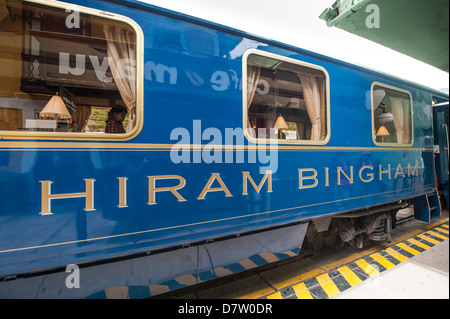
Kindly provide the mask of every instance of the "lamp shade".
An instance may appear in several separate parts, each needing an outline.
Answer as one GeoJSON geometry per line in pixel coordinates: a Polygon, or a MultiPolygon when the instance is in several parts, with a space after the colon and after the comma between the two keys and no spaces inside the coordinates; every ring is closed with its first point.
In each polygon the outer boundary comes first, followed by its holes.
{"type": "Polygon", "coordinates": [[[388,136],[390,135],[388,131],[385,126],[381,125],[383,126],[380,126],[380,127],[376,134],[378,136],[388,136]]]}
{"type": "Polygon", "coordinates": [[[276,122],[274,126],[274,129],[280,130],[284,130],[288,129],[288,127],[284,119],[281,115],[279,115],[276,122]]]}
{"type": "Polygon", "coordinates": [[[40,113],[40,116],[44,118],[70,119],[72,117],[71,116],[65,104],[60,96],[56,95],[54,96],[53,96],[40,113]]]}

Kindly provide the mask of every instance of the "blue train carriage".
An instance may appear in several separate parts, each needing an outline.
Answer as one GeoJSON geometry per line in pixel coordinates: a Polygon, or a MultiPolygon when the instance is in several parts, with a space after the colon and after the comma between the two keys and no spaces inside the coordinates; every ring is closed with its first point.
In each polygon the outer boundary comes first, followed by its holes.
{"type": "MultiPolygon", "coordinates": [[[[448,95],[402,80],[279,43],[135,1],[49,1],[0,1],[0,185],[0,297],[7,298],[145,298],[300,254],[303,242],[315,252],[339,239],[360,247],[368,240],[390,240],[390,231],[395,225],[396,211],[414,201],[425,200],[435,191],[433,149],[432,99],[448,100],[448,95]]],[[[415,214],[422,220],[437,218],[439,213],[424,207],[415,214]]]]}

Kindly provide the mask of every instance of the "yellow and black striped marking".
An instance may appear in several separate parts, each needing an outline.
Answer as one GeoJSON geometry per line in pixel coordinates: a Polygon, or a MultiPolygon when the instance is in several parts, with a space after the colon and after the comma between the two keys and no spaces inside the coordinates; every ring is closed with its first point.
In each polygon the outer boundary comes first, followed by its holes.
{"type": "Polygon", "coordinates": [[[338,267],[332,270],[313,277],[303,281],[280,289],[276,292],[264,297],[268,299],[328,299],[362,282],[415,256],[441,242],[449,238],[449,220],[440,225],[406,240],[400,242],[385,249],[367,255],[338,267]]]}

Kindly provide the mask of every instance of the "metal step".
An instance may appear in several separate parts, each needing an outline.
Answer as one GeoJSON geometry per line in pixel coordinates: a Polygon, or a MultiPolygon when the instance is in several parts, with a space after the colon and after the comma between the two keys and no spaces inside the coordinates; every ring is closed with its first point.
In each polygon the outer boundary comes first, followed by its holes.
{"type": "Polygon", "coordinates": [[[414,198],[414,213],[415,219],[428,223],[439,218],[441,213],[441,208],[438,195],[436,189],[433,192],[425,194],[421,196],[414,198]]]}

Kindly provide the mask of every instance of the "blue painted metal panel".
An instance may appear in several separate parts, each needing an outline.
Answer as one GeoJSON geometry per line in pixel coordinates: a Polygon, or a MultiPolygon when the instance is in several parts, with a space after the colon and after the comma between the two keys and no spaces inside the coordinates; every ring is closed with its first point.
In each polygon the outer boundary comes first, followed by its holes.
{"type": "Polygon", "coordinates": [[[75,273],[64,269],[38,276],[2,282],[0,286],[0,298],[77,298],[110,299],[116,298],[127,299],[136,299],[145,298],[239,272],[298,255],[304,238],[308,223],[296,225],[231,239],[147,256],[137,256],[129,259],[91,266],[81,265],[75,282],[80,286],[70,289],[65,286],[68,279],[72,285],[75,281],[67,278],[75,273]]]}

